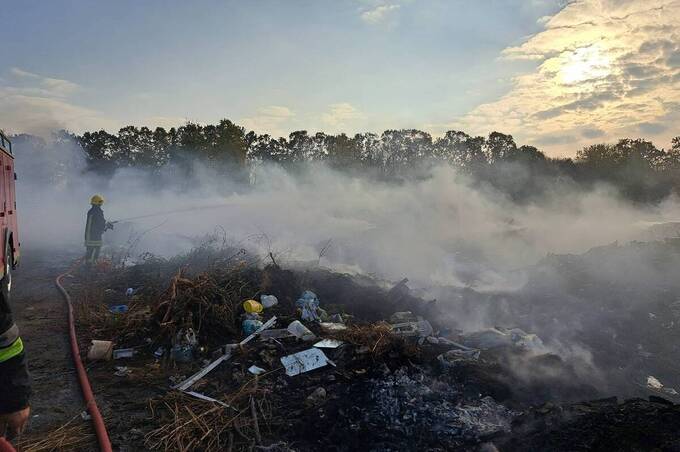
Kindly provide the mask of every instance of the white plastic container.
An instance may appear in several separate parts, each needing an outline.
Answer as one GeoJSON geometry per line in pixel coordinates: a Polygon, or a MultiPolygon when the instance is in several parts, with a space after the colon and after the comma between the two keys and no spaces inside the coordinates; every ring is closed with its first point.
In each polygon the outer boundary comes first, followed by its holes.
{"type": "Polygon", "coordinates": [[[262,295],[261,294],[260,301],[264,308],[270,308],[278,304],[278,300],[276,296],[272,295],[262,295]]]}

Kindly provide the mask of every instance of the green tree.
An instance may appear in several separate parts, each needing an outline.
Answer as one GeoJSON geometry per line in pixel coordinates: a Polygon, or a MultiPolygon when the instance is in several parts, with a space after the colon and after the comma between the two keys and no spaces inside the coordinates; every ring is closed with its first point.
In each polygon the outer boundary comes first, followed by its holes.
{"type": "Polygon", "coordinates": [[[488,161],[492,163],[506,159],[513,155],[517,152],[517,146],[512,136],[494,131],[489,136],[484,145],[484,147],[488,161]]]}
{"type": "Polygon", "coordinates": [[[460,131],[447,131],[443,137],[437,139],[434,144],[434,157],[438,160],[445,161],[455,166],[468,170],[486,164],[487,160],[483,148],[485,141],[483,137],[472,137],[465,133],[460,131]]]}
{"type": "Polygon", "coordinates": [[[92,132],[86,132],[82,135],[75,138],[84,151],[88,165],[91,170],[100,174],[111,174],[117,166],[116,161],[118,154],[119,143],[117,136],[110,134],[104,130],[92,132]]]}

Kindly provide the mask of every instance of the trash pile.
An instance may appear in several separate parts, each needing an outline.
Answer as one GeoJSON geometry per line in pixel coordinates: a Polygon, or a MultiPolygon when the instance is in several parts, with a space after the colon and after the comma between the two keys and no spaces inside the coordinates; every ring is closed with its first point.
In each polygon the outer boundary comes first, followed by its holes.
{"type": "MultiPolygon", "coordinates": [[[[516,290],[481,293],[471,289],[448,289],[436,291],[435,296],[443,300],[451,300],[447,310],[459,314],[449,318],[451,325],[461,327],[467,318],[475,319],[482,312],[486,323],[520,327],[524,330],[485,331],[477,333],[479,340],[497,343],[511,342],[519,337],[524,345],[539,352],[542,344],[558,344],[562,356],[583,357],[582,369],[590,368],[591,382],[604,395],[618,395],[624,397],[646,397],[655,393],[678,403],[680,398],[674,391],[680,391],[680,369],[677,364],[680,354],[680,280],[677,276],[680,269],[680,238],[660,242],[616,244],[594,248],[580,255],[549,255],[521,273],[527,284],[516,290]],[[524,331],[534,333],[538,336],[525,335],[524,331]],[[650,380],[653,376],[662,386],[650,380]]],[[[478,348],[479,343],[465,343],[478,348]]]]}
{"type": "Polygon", "coordinates": [[[160,261],[153,259],[133,267],[78,276],[69,289],[77,294],[81,348],[91,362],[89,371],[105,408],[114,419],[109,427],[114,445],[129,450],[325,450],[434,450],[473,449],[499,438],[513,438],[515,422],[533,411],[532,403],[598,394],[583,382],[571,364],[550,353],[539,336],[517,328],[494,327],[467,333],[445,328],[437,302],[413,296],[405,279],[393,286],[369,278],[340,274],[319,268],[283,269],[276,264],[255,265],[239,255],[236,259],[224,259],[205,265],[180,261],[160,261]]]}

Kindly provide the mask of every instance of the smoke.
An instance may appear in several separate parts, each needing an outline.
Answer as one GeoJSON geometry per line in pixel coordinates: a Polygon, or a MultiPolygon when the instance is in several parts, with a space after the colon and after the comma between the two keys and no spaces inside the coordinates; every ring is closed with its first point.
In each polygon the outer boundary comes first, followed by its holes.
{"type": "MultiPolygon", "coordinates": [[[[196,161],[191,176],[171,166],[155,173],[134,168],[120,169],[111,177],[101,177],[88,170],[81,150],[69,140],[57,140],[48,144],[27,136],[15,140],[18,212],[24,253],[37,248],[70,248],[75,253],[84,252],[82,241],[90,195],[101,192],[107,199],[104,209],[108,220],[125,219],[103,237],[108,248],[132,246],[134,256],[147,252],[167,256],[183,253],[217,230],[230,245],[264,256],[273,253],[280,264],[310,263],[348,272],[370,274],[389,281],[406,278],[426,296],[437,298],[446,312],[439,320],[467,332],[496,325],[517,326],[539,334],[550,349],[571,362],[571,375],[622,391],[647,371],[680,386],[664,362],[675,362],[674,352],[646,339],[647,331],[675,333],[666,320],[644,324],[648,310],[669,313],[650,303],[671,303],[675,288],[668,285],[680,265],[676,255],[663,255],[664,245],[642,251],[633,248],[557,258],[551,254],[581,254],[594,247],[648,237],[651,224],[655,240],[668,231],[658,226],[680,218],[680,203],[672,197],[659,205],[642,207],[625,201],[611,188],[603,185],[585,191],[570,183],[556,185],[523,203],[514,202],[511,197],[447,166],[437,166],[399,183],[379,181],[308,163],[291,172],[270,164],[253,167],[250,184],[227,180],[211,168],[196,161]],[[658,351],[658,360],[639,362],[620,371],[631,355],[650,349],[658,351]]],[[[526,369],[524,362],[510,363],[518,377],[539,371],[526,369]]],[[[553,380],[557,371],[547,367],[540,370],[553,380]]]]}
{"type": "Polygon", "coordinates": [[[174,168],[165,168],[159,175],[133,168],[119,170],[110,178],[98,177],[88,171],[81,151],[67,139],[41,146],[40,142],[21,140],[16,144],[17,192],[23,244],[32,247],[56,245],[80,248],[89,197],[96,192],[106,196],[105,213],[108,220],[145,217],[120,223],[104,239],[111,245],[122,245],[130,236],[143,234],[134,251],[173,256],[194,246],[198,238],[222,229],[232,244],[266,254],[273,252],[280,261],[313,261],[332,268],[373,274],[391,280],[407,277],[417,286],[451,286],[472,287],[480,291],[519,288],[525,282],[521,269],[535,263],[548,253],[579,253],[599,245],[636,238],[644,222],[664,222],[678,217],[679,205],[674,199],[655,207],[633,207],[605,186],[584,192],[567,185],[554,187],[546,195],[529,204],[516,204],[502,193],[478,184],[448,166],[435,167],[424,177],[396,184],[368,179],[310,164],[292,173],[275,166],[261,165],[253,169],[251,186],[226,185],[212,169],[197,162],[190,181],[174,168]]]}

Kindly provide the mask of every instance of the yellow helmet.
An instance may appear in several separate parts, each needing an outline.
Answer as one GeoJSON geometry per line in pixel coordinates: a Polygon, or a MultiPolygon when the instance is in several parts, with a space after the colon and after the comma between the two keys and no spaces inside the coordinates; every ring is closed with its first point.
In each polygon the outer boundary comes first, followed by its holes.
{"type": "Polygon", "coordinates": [[[96,194],[92,196],[90,202],[92,205],[96,205],[99,206],[103,205],[105,201],[103,197],[104,196],[98,195],[100,194],[96,194]]]}

